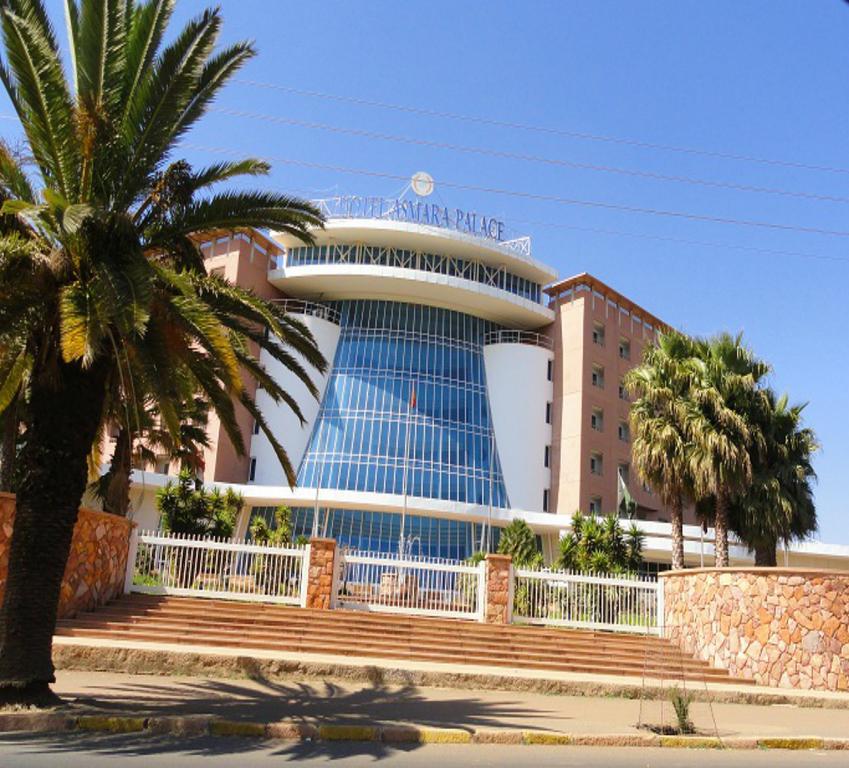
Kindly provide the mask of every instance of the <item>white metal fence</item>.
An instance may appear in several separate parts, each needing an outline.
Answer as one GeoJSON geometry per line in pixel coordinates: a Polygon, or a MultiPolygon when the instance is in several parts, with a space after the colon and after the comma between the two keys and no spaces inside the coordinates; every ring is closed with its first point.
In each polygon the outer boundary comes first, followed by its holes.
{"type": "Polygon", "coordinates": [[[661,592],[662,587],[655,578],[632,576],[605,576],[560,571],[515,569],[513,584],[513,618],[515,622],[650,634],[659,634],[659,623],[661,592]]]}
{"type": "Polygon", "coordinates": [[[473,565],[442,559],[360,552],[341,550],[338,554],[335,593],[336,606],[342,608],[417,615],[483,620],[485,579],[484,563],[473,565]]]}
{"type": "Polygon", "coordinates": [[[130,552],[130,565],[132,572],[128,574],[129,591],[150,594],[166,594],[300,605],[305,605],[307,581],[308,548],[296,548],[274,545],[260,545],[234,540],[179,535],[148,531],[139,533],[135,552],[130,552]]]}

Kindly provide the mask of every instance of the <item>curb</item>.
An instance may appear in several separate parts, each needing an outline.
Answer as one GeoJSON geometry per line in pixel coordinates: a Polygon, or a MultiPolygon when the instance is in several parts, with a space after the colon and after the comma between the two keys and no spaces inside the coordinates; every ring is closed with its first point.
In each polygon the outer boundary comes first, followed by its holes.
{"type": "Polygon", "coordinates": [[[145,717],[89,714],[73,715],[56,712],[21,712],[17,713],[0,713],[0,733],[53,733],[74,731],[96,733],[191,737],[205,736],[304,742],[379,742],[389,744],[480,744],[623,747],[654,747],[684,749],[787,750],[849,751],[849,739],[834,739],[814,737],[736,737],[724,739],[700,736],[662,736],[647,734],[572,734],[560,732],[511,729],[488,729],[438,728],[412,725],[350,724],[324,723],[316,725],[286,721],[267,723],[228,720],[206,715],[145,717]]]}

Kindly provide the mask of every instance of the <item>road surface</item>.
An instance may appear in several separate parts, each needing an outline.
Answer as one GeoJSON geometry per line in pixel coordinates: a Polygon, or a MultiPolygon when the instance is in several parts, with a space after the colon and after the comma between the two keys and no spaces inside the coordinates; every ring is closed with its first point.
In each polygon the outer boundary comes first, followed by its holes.
{"type": "Polygon", "coordinates": [[[46,736],[7,735],[0,736],[0,766],[11,768],[107,768],[115,765],[118,757],[122,768],[256,768],[296,762],[303,766],[331,765],[335,768],[395,767],[424,768],[466,768],[473,766],[552,768],[633,768],[637,767],[684,768],[709,765],[713,768],[798,768],[808,766],[846,768],[846,752],[728,751],[675,750],[671,749],[479,745],[432,745],[401,747],[379,744],[321,744],[261,743],[250,740],[210,738],[179,740],[151,737],[65,734],[46,736]]]}

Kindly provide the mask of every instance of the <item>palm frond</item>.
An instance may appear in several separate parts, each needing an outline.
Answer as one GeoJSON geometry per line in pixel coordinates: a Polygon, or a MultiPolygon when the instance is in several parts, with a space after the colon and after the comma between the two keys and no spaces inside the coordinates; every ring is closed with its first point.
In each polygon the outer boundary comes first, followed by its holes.
{"type": "Polygon", "coordinates": [[[7,60],[4,70],[12,79],[4,82],[20,119],[33,154],[45,178],[53,180],[64,197],[68,198],[73,195],[78,178],[77,169],[78,155],[72,99],[68,90],[56,41],[40,0],[16,0],[0,10],[7,60]],[[13,12],[14,7],[19,8],[23,15],[13,12]]]}

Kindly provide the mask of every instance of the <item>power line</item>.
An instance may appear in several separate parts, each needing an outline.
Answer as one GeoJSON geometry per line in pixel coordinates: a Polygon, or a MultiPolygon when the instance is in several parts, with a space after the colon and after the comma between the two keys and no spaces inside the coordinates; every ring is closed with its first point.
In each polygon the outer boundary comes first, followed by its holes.
{"type": "Polygon", "coordinates": [[[496,119],[492,118],[412,106],[338,94],[324,92],[241,78],[234,78],[233,82],[252,87],[278,91],[305,97],[352,104],[425,116],[545,134],[596,142],[601,142],[647,149],[791,168],[849,175],[849,168],[808,163],[792,160],[719,151],[695,147],[650,142],[634,138],[598,134],[496,119]]]}
{"type": "Polygon", "coordinates": [[[261,121],[382,141],[407,144],[470,154],[474,154],[553,166],[663,181],[753,193],[768,194],[839,203],[849,203],[849,197],[838,196],[712,180],[694,177],[662,174],[657,172],[588,163],[476,146],[463,145],[395,134],[390,134],[311,121],[221,107],[211,107],[210,111],[227,116],[261,121]]]}
{"type": "Polygon", "coordinates": [[[762,255],[772,255],[811,259],[843,263],[849,263],[849,257],[834,256],[823,254],[767,248],[723,242],[709,241],[619,230],[606,228],[590,227],[546,221],[511,218],[511,223],[520,224],[537,227],[544,227],[596,234],[664,242],[675,244],[756,253],[762,255]]]}
{"type": "MultiPolygon", "coordinates": [[[[717,224],[838,237],[849,237],[849,231],[745,219],[740,219],[679,211],[621,204],[506,189],[439,180],[439,186],[462,190],[581,207],[615,211],[717,224]]],[[[405,175],[319,163],[266,154],[267,159],[289,165],[332,172],[403,181],[409,178],[405,175]]],[[[213,147],[180,142],[180,146],[198,151],[216,154],[240,155],[244,154],[222,147],[213,147]]]]}

